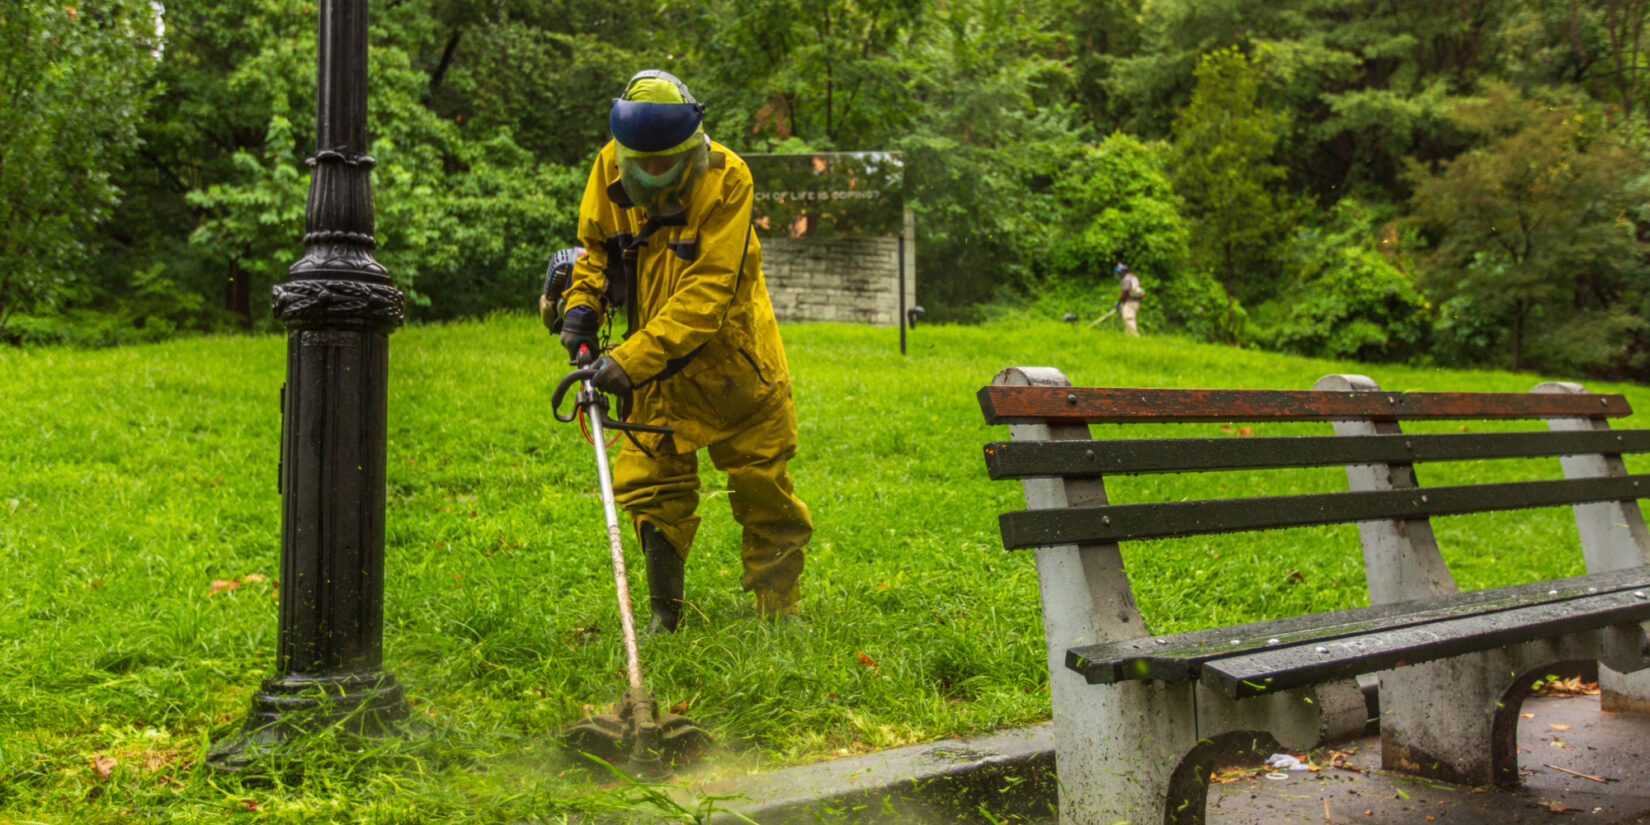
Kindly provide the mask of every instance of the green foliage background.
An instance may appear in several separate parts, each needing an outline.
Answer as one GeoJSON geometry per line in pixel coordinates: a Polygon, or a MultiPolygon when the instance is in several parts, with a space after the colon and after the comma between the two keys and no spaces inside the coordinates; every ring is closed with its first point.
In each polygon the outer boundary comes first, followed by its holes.
{"type": "MultiPolygon", "coordinates": [[[[580,184],[605,134],[606,101],[633,70],[654,65],[676,71],[708,105],[709,133],[738,151],[903,151],[917,228],[918,294],[933,320],[975,321],[1008,313],[1096,315],[1115,299],[1114,263],[1129,261],[1149,285],[1142,323],[1150,330],[1323,356],[1551,369],[1602,376],[1650,378],[1650,271],[1644,210],[1650,187],[1648,4],[1640,1],[1102,0],[692,0],[403,0],[373,6],[370,106],[381,257],[410,298],[415,320],[450,320],[528,304],[549,252],[569,242],[580,184]]],[[[297,256],[313,120],[315,0],[115,1],[84,7],[20,0],[0,31],[0,342],[101,344],[162,338],[182,332],[267,327],[267,291],[297,256]]]]}

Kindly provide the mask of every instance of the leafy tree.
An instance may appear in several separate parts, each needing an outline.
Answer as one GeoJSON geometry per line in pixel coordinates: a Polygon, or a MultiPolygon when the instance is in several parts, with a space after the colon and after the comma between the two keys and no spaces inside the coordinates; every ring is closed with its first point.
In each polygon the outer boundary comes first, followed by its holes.
{"type": "Polygon", "coordinates": [[[704,9],[707,24],[701,31],[706,46],[688,61],[720,110],[715,126],[732,134],[732,145],[765,151],[790,139],[815,150],[871,150],[888,148],[884,141],[912,118],[911,99],[905,84],[913,67],[904,63],[904,47],[930,3],[925,0],[872,0],[863,3],[840,0],[757,0],[704,9]]]}
{"type": "Polygon", "coordinates": [[[54,315],[87,296],[86,270],[97,242],[94,232],[121,199],[117,174],[138,143],[137,128],[150,96],[145,82],[156,60],[153,12],[144,0],[119,0],[84,9],[36,0],[18,0],[0,14],[0,337],[15,337],[5,331],[12,315],[54,315]]]}
{"type": "Polygon", "coordinates": [[[1148,276],[1170,277],[1184,268],[1188,254],[1188,228],[1178,209],[1177,199],[1166,175],[1162,144],[1147,144],[1125,133],[1114,133],[1102,142],[1078,147],[1053,189],[1062,209],[1069,215],[1068,223],[1052,237],[1048,256],[1051,272],[1098,287],[1111,284],[1114,264],[1125,261],[1148,276]]]}
{"type": "Polygon", "coordinates": [[[209,328],[230,320],[249,327],[264,319],[269,284],[285,275],[278,248],[265,240],[278,234],[284,239],[301,234],[301,223],[280,225],[292,213],[266,201],[238,232],[206,232],[189,242],[209,213],[201,196],[213,188],[246,179],[249,161],[275,153],[298,165],[313,147],[316,19],[313,3],[302,0],[226,0],[216,3],[167,4],[165,46],[154,72],[155,99],[141,127],[138,159],[121,171],[121,184],[130,194],[111,221],[99,264],[101,290],[110,296],[127,292],[136,273],[158,266],[184,291],[203,298],[204,309],[190,326],[209,328]],[[269,143],[277,133],[286,145],[269,143]]]}
{"type": "Polygon", "coordinates": [[[540,162],[584,166],[608,137],[606,116],[609,104],[627,78],[641,68],[667,64],[636,54],[588,32],[571,33],[541,28],[520,19],[510,18],[474,28],[461,47],[435,110],[472,132],[487,133],[502,129],[540,162]]]}
{"type": "Polygon", "coordinates": [[[1065,64],[1045,54],[1058,35],[1048,21],[1021,4],[1007,0],[966,0],[935,9],[927,36],[911,43],[907,54],[913,107],[908,133],[888,137],[906,155],[906,184],[916,221],[919,280],[928,307],[966,308],[992,296],[1031,285],[1050,235],[1061,229],[1050,189],[1067,156],[1066,150],[1080,141],[1071,107],[1062,101],[1069,77],[1065,64]]]}
{"type": "MultiPolygon", "coordinates": [[[[1456,125],[1481,139],[1481,145],[1450,161],[1412,167],[1414,224],[1422,230],[1430,248],[1420,259],[1428,287],[1444,301],[1446,310],[1460,306],[1456,299],[1466,299],[1503,331],[1480,354],[1488,358],[1505,346],[1513,370],[1524,369],[1529,338],[1558,335],[1571,325],[1589,323],[1595,313],[1645,294],[1645,244],[1638,238],[1634,211],[1644,195],[1635,189],[1645,173],[1645,161],[1627,148],[1593,104],[1559,92],[1531,98],[1504,84],[1488,84],[1482,97],[1456,104],[1451,113],[1456,125]]],[[[1618,338],[1616,359],[1627,356],[1630,345],[1618,338]]]]}
{"type": "Polygon", "coordinates": [[[1159,5],[1139,0],[1052,0],[1055,20],[1067,37],[1056,49],[1056,54],[1063,57],[1068,54],[1072,76],[1072,102],[1078,107],[1084,124],[1095,134],[1105,134],[1117,130],[1128,109],[1123,104],[1113,100],[1112,76],[1120,59],[1140,52],[1144,44],[1146,13],[1159,5]]]}
{"type": "Polygon", "coordinates": [[[1645,0],[1601,0],[1596,11],[1602,22],[1608,45],[1608,71],[1601,73],[1613,80],[1614,92],[1625,120],[1632,118],[1638,101],[1643,100],[1650,82],[1650,71],[1646,70],[1644,53],[1646,27],[1650,20],[1650,3],[1645,0]]]}
{"type": "MultiPolygon", "coordinates": [[[[455,121],[440,117],[423,103],[429,77],[388,37],[369,53],[371,151],[378,162],[373,174],[379,259],[407,295],[415,317],[438,319],[480,314],[503,306],[522,306],[533,293],[550,253],[572,240],[574,214],[586,169],[539,163],[502,129],[473,137],[455,121]]],[[[266,140],[260,150],[238,150],[233,156],[236,171],[227,181],[189,192],[189,201],[204,216],[190,239],[208,258],[228,259],[263,285],[280,280],[302,251],[299,241],[309,175],[302,159],[313,147],[312,127],[298,131],[293,123],[313,123],[313,115],[292,105],[295,95],[270,116],[266,140]]],[[[285,54],[281,39],[273,39],[241,71],[253,72],[272,53],[285,54]]],[[[378,32],[380,37],[398,32],[393,17],[378,32]]]]}
{"type": "Polygon", "coordinates": [[[1169,170],[1176,190],[1186,203],[1185,213],[1193,223],[1191,250],[1193,265],[1210,273],[1226,290],[1228,335],[1239,336],[1236,303],[1265,299],[1278,272],[1277,251],[1296,215],[1280,185],[1286,171],[1272,160],[1284,119],[1259,105],[1260,61],[1231,48],[1209,53],[1200,61],[1193,98],[1175,119],[1169,170]]]}

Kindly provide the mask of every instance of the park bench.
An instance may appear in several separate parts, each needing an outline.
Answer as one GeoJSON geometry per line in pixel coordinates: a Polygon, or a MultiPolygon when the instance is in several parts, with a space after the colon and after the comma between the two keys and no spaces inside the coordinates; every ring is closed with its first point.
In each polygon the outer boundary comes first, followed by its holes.
{"type": "Polygon", "coordinates": [[[1650,540],[1636,500],[1650,490],[1650,475],[1628,475],[1620,455],[1650,451],[1650,430],[1611,430],[1606,420],[1631,413],[1621,395],[1589,394],[1576,384],[1542,383],[1530,393],[1383,392],[1365,376],[1330,375],[1306,391],[1079,388],[1051,368],[1011,368],[978,393],[987,424],[1008,424],[1012,440],[985,445],[990,477],[1021,480],[1027,509],[999,516],[1006,549],[1035,548],[1051,685],[1061,817],[1067,823],[1203,823],[1209,772],[1237,746],[1304,750],[1362,732],[1369,716],[1357,676],[1378,675],[1383,768],[1465,784],[1518,785],[1516,730],[1523,695],[1555,662],[1598,661],[1605,710],[1650,710],[1650,655],[1645,636],[1650,613],[1650,540]],[[1371,606],[1153,637],[1137,608],[1117,542],[1357,522],[1371,606]],[[1440,555],[1429,516],[1572,505],[1587,575],[1461,593],[1440,555]],[[1306,467],[1345,465],[1350,491],[1185,501],[1108,504],[1105,476],[1306,467]],[[1420,487],[1412,466],[1417,462],[1560,456],[1563,479],[1420,487]],[[1271,437],[1091,438],[1090,423],[1211,423],[1331,421],[1333,434],[1271,437]],[[1522,419],[1545,421],[1545,430],[1404,434],[1401,420],[1522,419]]]}

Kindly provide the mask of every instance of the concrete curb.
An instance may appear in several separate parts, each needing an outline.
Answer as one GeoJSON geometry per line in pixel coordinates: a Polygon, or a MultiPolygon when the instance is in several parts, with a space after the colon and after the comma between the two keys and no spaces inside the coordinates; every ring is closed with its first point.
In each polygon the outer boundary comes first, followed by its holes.
{"type": "MultiPolygon", "coordinates": [[[[712,822],[735,823],[741,816],[765,825],[784,825],[788,823],[902,821],[934,822],[1018,818],[1054,819],[1056,794],[1055,755],[1051,722],[1012,730],[911,746],[707,784],[697,790],[703,794],[737,797],[718,806],[722,813],[712,822]]],[[[1360,680],[1372,722],[1378,717],[1378,685],[1374,677],[1360,680]]],[[[678,801],[687,804],[691,796],[685,790],[677,792],[678,801]]]]}
{"type": "MultiPolygon", "coordinates": [[[[702,794],[739,797],[721,804],[713,823],[735,823],[744,817],[762,824],[897,821],[941,822],[1013,816],[1052,819],[1055,796],[1053,732],[1049,723],[1013,730],[900,748],[708,784],[696,790],[702,794]]],[[[678,790],[678,800],[686,804],[690,797],[687,790],[678,790]]]]}

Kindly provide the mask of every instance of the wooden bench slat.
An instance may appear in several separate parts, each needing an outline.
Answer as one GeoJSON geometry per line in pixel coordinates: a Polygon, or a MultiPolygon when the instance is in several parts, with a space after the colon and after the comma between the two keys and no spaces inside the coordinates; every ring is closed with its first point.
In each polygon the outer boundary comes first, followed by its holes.
{"type": "Polygon", "coordinates": [[[1616,591],[1564,602],[1537,604],[1489,614],[1460,617],[1353,638],[1330,641],[1318,646],[1302,645],[1213,661],[1203,667],[1198,680],[1214,691],[1236,699],[1309,684],[1521,643],[1606,627],[1650,620],[1650,601],[1643,597],[1643,591],[1616,591]]]}
{"type": "Polygon", "coordinates": [[[1067,666],[1093,684],[1108,684],[1130,679],[1191,680],[1206,663],[1299,645],[1317,645],[1333,640],[1398,629],[1461,616],[1488,614],[1535,604],[1566,602],[1600,593],[1627,592],[1650,588],[1650,566],[1625,570],[1466,592],[1432,599],[1301,615],[1240,625],[1073,648],[1067,651],[1067,666]]]}
{"type": "Polygon", "coordinates": [[[1390,519],[1413,519],[1435,516],[1567,505],[1589,502],[1637,500],[1642,490],[1650,491],[1650,475],[1430,487],[1410,489],[1114,505],[1016,511],[998,516],[1005,547],[1011,549],[1071,544],[1100,543],[1390,519]]]}
{"type": "Polygon", "coordinates": [[[1357,419],[1517,419],[1576,416],[1611,418],[1632,414],[1626,398],[1619,394],[1420,392],[1337,392],[1323,391],[987,386],[977,393],[987,424],[1037,423],[1041,424],[1264,421],[1311,421],[1357,419]]]}
{"type": "Polygon", "coordinates": [[[1396,463],[1591,454],[1650,453],[1650,430],[1604,430],[1600,431],[1537,431],[1519,432],[1234,438],[1112,439],[1085,441],[1045,441],[995,442],[985,445],[986,466],[991,479],[1014,479],[1044,476],[1091,477],[1107,475],[1208,471],[1378,463],[1396,463]]]}

